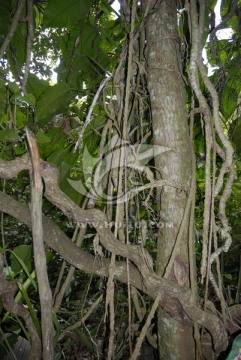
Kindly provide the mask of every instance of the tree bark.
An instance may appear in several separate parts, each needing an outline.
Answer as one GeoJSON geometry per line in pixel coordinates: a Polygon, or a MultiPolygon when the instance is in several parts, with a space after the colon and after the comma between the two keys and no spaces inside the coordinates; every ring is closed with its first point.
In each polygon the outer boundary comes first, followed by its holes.
{"type": "MultiPolygon", "coordinates": [[[[191,148],[188,129],[188,124],[186,108],[186,98],[184,84],[181,71],[180,48],[177,27],[177,9],[175,0],[163,0],[159,2],[152,1],[150,8],[151,14],[146,25],[146,55],[148,67],[148,89],[150,97],[154,145],[170,147],[171,151],[155,157],[156,175],[158,179],[164,179],[188,185],[191,179],[191,148]]],[[[189,286],[188,236],[188,223],[185,227],[181,237],[176,241],[184,215],[185,208],[187,201],[188,193],[165,185],[158,196],[160,209],[160,229],[158,234],[156,271],[158,275],[164,276],[175,281],[181,285],[189,286]],[[169,265],[170,271],[166,272],[169,265]]],[[[178,322],[160,308],[158,315],[158,331],[159,353],[160,359],[194,359],[194,352],[195,348],[192,333],[192,326],[178,322]]]]}

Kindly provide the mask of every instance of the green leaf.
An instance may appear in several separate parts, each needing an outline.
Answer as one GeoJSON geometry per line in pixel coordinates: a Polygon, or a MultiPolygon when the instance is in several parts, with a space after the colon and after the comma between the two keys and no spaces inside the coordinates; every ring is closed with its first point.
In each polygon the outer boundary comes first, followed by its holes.
{"type": "Polygon", "coordinates": [[[226,61],[228,57],[228,55],[227,51],[224,50],[220,52],[220,58],[223,64],[225,64],[226,61]]]}
{"type": "Polygon", "coordinates": [[[86,193],[87,195],[88,190],[84,185],[82,180],[77,180],[67,179],[72,188],[76,191],[76,193],[85,195],[86,193]]]}
{"type": "Polygon", "coordinates": [[[37,131],[36,137],[37,143],[40,144],[46,144],[44,145],[51,143],[51,139],[45,134],[44,133],[43,131],[39,131],[38,133],[37,131]]]}
{"type": "Polygon", "coordinates": [[[39,79],[36,75],[30,74],[29,75],[28,80],[26,88],[27,92],[31,94],[36,98],[34,99],[38,99],[40,96],[49,85],[49,82],[45,80],[41,79],[39,79]]]}
{"type": "MultiPolygon", "coordinates": [[[[27,105],[35,106],[36,100],[33,94],[29,93],[23,96],[19,93],[15,94],[12,96],[12,100],[15,100],[16,103],[26,107],[26,105],[29,106],[27,105]]],[[[19,88],[18,89],[19,91],[19,88]]]]}
{"type": "Polygon", "coordinates": [[[81,195],[86,193],[86,191],[84,188],[84,192],[78,191],[79,189],[76,191],[76,189],[70,184],[71,180],[68,179],[68,175],[69,176],[72,169],[72,167],[68,164],[66,162],[62,162],[60,168],[60,184],[61,188],[65,193],[67,195],[72,199],[75,203],[80,204],[81,201],[83,196],[84,195],[81,195]]]}
{"type": "MultiPolygon", "coordinates": [[[[60,128],[52,127],[46,136],[47,136],[50,141],[47,144],[47,140],[46,138],[44,139],[43,133],[38,134],[38,138],[40,135],[40,142],[38,142],[40,154],[42,158],[46,159],[50,162],[49,157],[52,156],[52,161],[55,157],[54,153],[59,151],[60,149],[64,149],[66,146],[66,135],[62,132],[60,128]]],[[[58,164],[56,163],[56,165],[60,165],[58,164]]],[[[55,161],[52,162],[55,163],[55,161]]]]}
{"type": "Polygon", "coordinates": [[[33,249],[31,245],[22,245],[15,247],[11,252],[10,258],[11,260],[11,264],[12,270],[16,273],[17,273],[22,270],[23,266],[22,265],[23,263],[26,270],[27,268],[27,272],[33,270],[33,249]]]}
{"type": "Polygon", "coordinates": [[[61,332],[61,327],[57,317],[55,313],[54,314],[54,310],[52,314],[52,318],[55,328],[55,333],[54,340],[57,345],[58,337],[60,336],[61,332]]]}
{"type": "Polygon", "coordinates": [[[9,85],[8,85],[11,92],[16,95],[21,95],[21,91],[19,86],[15,83],[9,83],[9,85]]]}
{"type": "Polygon", "coordinates": [[[231,1],[229,0],[222,0],[220,6],[221,4],[220,8],[220,12],[222,17],[226,15],[229,11],[231,6],[231,1]]]}
{"type": "Polygon", "coordinates": [[[20,283],[20,290],[22,294],[24,299],[25,299],[27,305],[32,319],[39,335],[41,338],[41,327],[38,319],[34,310],[33,305],[32,305],[27,293],[24,287],[20,283]]]}
{"type": "Polygon", "coordinates": [[[232,280],[232,275],[230,274],[225,274],[223,275],[226,279],[231,280],[232,280]]]}
{"type": "Polygon", "coordinates": [[[74,27],[74,28],[70,34],[67,42],[63,48],[63,55],[59,67],[57,68],[58,74],[58,78],[69,83],[72,88],[83,90],[83,83],[91,85],[90,82],[97,82],[99,74],[103,78],[109,63],[109,56],[102,50],[101,46],[99,33],[97,32],[95,27],[87,21],[79,30],[79,25],[74,27]]]}
{"type": "Polygon", "coordinates": [[[16,114],[16,123],[18,128],[21,129],[25,127],[26,123],[26,115],[21,112],[22,111],[17,111],[16,114]]]}
{"type": "Polygon", "coordinates": [[[47,158],[48,162],[50,162],[58,166],[61,164],[64,154],[65,156],[66,150],[66,149],[61,148],[51,153],[51,155],[47,158]]]}
{"type": "Polygon", "coordinates": [[[5,130],[0,130],[0,142],[17,142],[22,140],[20,138],[17,131],[12,129],[7,129],[5,130]]]}
{"type": "Polygon", "coordinates": [[[52,27],[67,27],[72,25],[80,19],[84,19],[88,12],[91,4],[91,0],[49,0],[47,8],[44,13],[43,28],[52,27]]]}
{"type": "Polygon", "coordinates": [[[44,125],[50,120],[52,116],[62,113],[65,109],[72,96],[71,90],[68,84],[64,83],[60,83],[62,84],[57,84],[53,86],[49,86],[41,95],[39,99],[36,104],[35,113],[35,121],[39,123],[40,125],[44,125]]]}
{"type": "Polygon", "coordinates": [[[31,284],[31,280],[36,278],[36,272],[34,269],[31,273],[31,278],[29,277],[23,282],[25,283],[18,283],[20,289],[17,294],[16,296],[15,294],[15,302],[18,303],[22,298],[21,287],[22,289],[23,287],[26,292],[27,290],[31,284]]]}
{"type": "Polygon", "coordinates": [[[47,160],[59,166],[64,162],[68,164],[70,166],[72,166],[78,158],[78,152],[74,153],[72,147],[64,147],[66,140],[66,138],[62,138],[63,141],[64,139],[64,143],[60,144],[56,143],[55,151],[54,151],[48,156],[47,160]]]}
{"type": "Polygon", "coordinates": [[[238,93],[232,88],[228,86],[226,86],[222,94],[222,99],[221,103],[222,105],[222,109],[226,117],[230,117],[233,113],[237,105],[238,93]]]}
{"type": "Polygon", "coordinates": [[[28,93],[22,97],[22,101],[29,105],[34,106],[35,106],[36,102],[35,96],[33,94],[29,93],[28,93]]]}
{"type": "Polygon", "coordinates": [[[90,124],[87,126],[85,131],[83,135],[83,143],[88,146],[88,149],[91,154],[98,154],[98,145],[100,141],[100,137],[94,135],[93,133],[93,129],[95,129],[99,132],[101,133],[101,130],[106,122],[107,121],[106,116],[100,114],[93,118],[90,124]]]}

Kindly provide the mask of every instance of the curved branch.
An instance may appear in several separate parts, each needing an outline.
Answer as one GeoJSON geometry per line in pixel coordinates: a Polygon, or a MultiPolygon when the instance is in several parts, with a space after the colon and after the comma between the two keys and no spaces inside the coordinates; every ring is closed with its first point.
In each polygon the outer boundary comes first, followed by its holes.
{"type": "MultiPolygon", "coordinates": [[[[45,182],[45,196],[60,209],[61,209],[68,218],[81,223],[90,223],[95,226],[100,238],[101,243],[105,246],[107,250],[115,254],[131,260],[129,268],[130,277],[129,275],[130,284],[139,289],[154,299],[161,293],[159,305],[173,317],[181,321],[194,321],[203,326],[211,333],[217,352],[219,352],[226,348],[227,342],[226,330],[218,316],[212,313],[204,312],[201,308],[196,305],[196,301],[192,297],[190,289],[163,278],[151,271],[145,260],[145,256],[150,256],[147,251],[144,256],[141,246],[123,244],[116,239],[109,228],[105,226],[106,216],[99,210],[93,209],[85,210],[81,209],[58,188],[58,170],[52,165],[45,162],[41,162],[41,174],[45,182]]],[[[103,257],[100,262],[95,260],[94,256],[80,249],[49,219],[43,216],[43,226],[45,242],[65,259],[73,265],[86,273],[90,273],[102,276],[108,276],[109,259],[103,257]]],[[[27,206],[13,199],[6,194],[0,193],[0,210],[13,216],[30,227],[30,214],[27,206]]],[[[31,169],[29,157],[25,155],[17,160],[9,161],[0,160],[0,177],[5,178],[10,178],[16,176],[23,169],[31,169]]],[[[116,261],[115,274],[115,279],[127,284],[126,263],[123,261],[116,261]]]]}

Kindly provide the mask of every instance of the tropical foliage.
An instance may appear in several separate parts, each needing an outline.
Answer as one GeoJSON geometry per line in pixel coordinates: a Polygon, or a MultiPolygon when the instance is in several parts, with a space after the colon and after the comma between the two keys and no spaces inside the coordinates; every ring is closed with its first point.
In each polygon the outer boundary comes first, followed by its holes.
{"type": "MultiPolygon", "coordinates": [[[[112,8],[114,1],[100,0],[12,0],[0,2],[0,174],[1,182],[0,315],[0,358],[18,351],[18,345],[24,342],[28,359],[105,359],[136,359],[140,352],[143,358],[165,358],[162,340],[158,339],[166,315],[156,315],[157,309],[163,309],[179,328],[188,328],[193,349],[193,359],[214,359],[227,349],[229,336],[239,330],[241,279],[240,243],[241,223],[240,195],[241,149],[240,96],[241,86],[240,41],[241,4],[238,0],[206,1],[144,1],[120,0],[120,13],[112,8]],[[156,36],[155,30],[160,19],[160,32],[156,36]],[[217,19],[219,7],[221,19],[217,19]]],[[[183,354],[178,341],[174,348],[166,351],[183,354]]]]}

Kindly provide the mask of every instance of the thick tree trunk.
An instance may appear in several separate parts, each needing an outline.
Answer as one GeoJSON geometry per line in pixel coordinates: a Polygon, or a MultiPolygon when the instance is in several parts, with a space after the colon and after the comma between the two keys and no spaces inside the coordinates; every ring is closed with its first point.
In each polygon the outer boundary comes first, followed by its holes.
{"type": "MultiPolygon", "coordinates": [[[[148,87],[151,104],[154,145],[170,147],[170,152],[155,157],[157,177],[170,180],[189,187],[191,175],[191,149],[189,137],[186,107],[186,98],[184,85],[180,68],[180,48],[177,30],[177,12],[175,0],[164,0],[160,1],[148,1],[145,5],[152,3],[152,11],[146,27],[146,55],[148,66],[148,87]]],[[[182,222],[187,199],[188,193],[165,185],[160,194],[160,228],[158,236],[158,250],[156,268],[157,273],[172,279],[182,285],[189,285],[188,246],[188,226],[184,231],[181,239],[176,245],[177,236],[182,222]],[[176,243],[174,261],[170,271],[166,272],[169,261],[174,248],[176,243]]],[[[193,340],[192,327],[174,319],[160,309],[158,316],[158,335],[160,359],[175,359],[186,360],[195,358],[194,352],[195,348],[193,340]]]]}

